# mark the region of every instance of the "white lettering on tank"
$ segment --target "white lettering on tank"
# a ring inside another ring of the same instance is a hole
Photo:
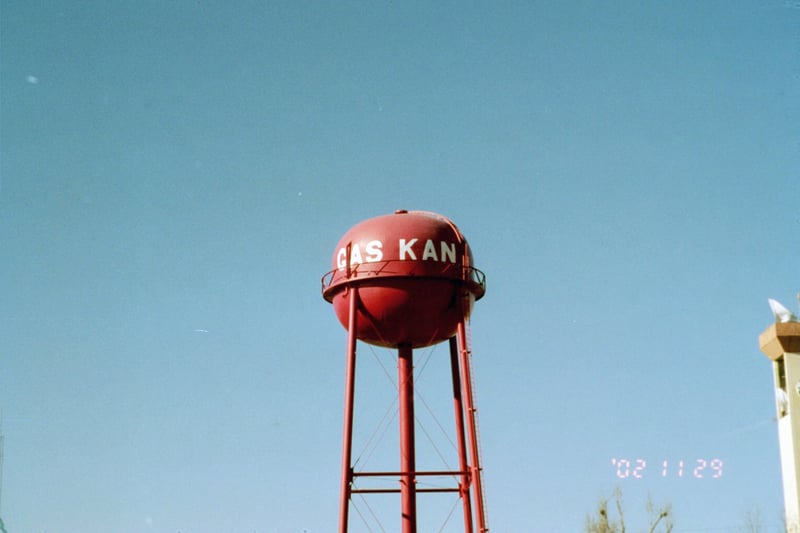
[[[366,243],[363,258],[359,245],[355,244],[350,247],[350,266],[361,264],[365,261],[368,262],[377,262],[382,260],[383,256],[382,245],[382,241],[378,240],[373,240]],[[336,256],[336,265],[339,270],[344,270],[347,264],[347,246],[339,249]]]
[[[440,259],[443,263],[447,259],[451,263],[456,264],[456,247],[455,243],[446,243],[445,241],[441,241],[440,252]]]
[[[427,260],[431,258],[435,261],[439,261],[433,241],[429,238],[426,242],[423,253],[422,260]]]
[[[399,260],[405,260],[407,254],[413,260],[417,259],[415,254],[411,247],[416,243],[418,239],[414,238],[407,242],[405,239],[400,239],[399,244]]]
[[[350,265],[359,264],[363,263],[361,253],[358,244],[353,245],[351,250]]]
[[[367,243],[365,247],[366,258],[365,256],[366,262],[374,262],[381,261],[383,256],[382,249],[382,242],[379,240],[372,240]]]

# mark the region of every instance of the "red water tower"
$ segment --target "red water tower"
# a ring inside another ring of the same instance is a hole
[[[487,532],[477,429],[471,374],[471,355],[467,334],[468,320],[473,304],[485,294],[485,275],[474,267],[469,245],[455,224],[444,216],[429,212],[400,210],[391,215],[379,216],[356,224],[342,237],[333,254],[332,269],[322,279],[322,296],[332,304],[339,320],[348,332],[346,360],[345,399],[339,521],[339,533],[347,533],[351,496],[356,493],[400,492],[402,533],[415,533],[417,529],[416,501],[418,492],[457,492],[462,502],[465,532]],[[352,462],[353,413],[357,340],[397,350],[398,377],[400,469],[395,472],[373,472],[355,471]],[[459,469],[454,471],[417,471],[415,462],[413,350],[445,341],[449,341],[452,384]],[[359,489],[353,487],[355,479],[364,476],[397,477],[400,487],[384,489]],[[426,476],[453,476],[458,486],[430,489],[416,487],[417,479]]]

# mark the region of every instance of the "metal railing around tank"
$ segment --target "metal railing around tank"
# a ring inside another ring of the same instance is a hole
[[[334,286],[345,281],[366,280],[372,277],[377,278],[393,278],[410,277],[440,278],[459,280],[476,289],[478,294],[482,296],[486,288],[486,276],[482,271],[474,267],[454,264],[435,265],[440,267],[433,273],[431,263],[394,259],[354,264],[349,267],[337,268],[326,273],[321,279],[321,288],[323,295]],[[458,276],[447,274],[457,269],[462,270]],[[395,268],[401,264],[403,268]]]

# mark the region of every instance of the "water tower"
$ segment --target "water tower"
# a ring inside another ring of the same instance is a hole
[[[469,245],[455,224],[446,217],[431,212],[398,210],[394,213],[361,221],[344,234],[334,251],[331,270],[322,279],[322,296],[332,304],[339,320],[348,332],[347,342],[343,442],[338,533],[347,533],[351,496],[356,493],[400,493],[401,533],[417,533],[417,495],[429,492],[457,492],[462,502],[465,532],[487,532],[477,430],[467,330],[472,305],[485,294],[485,275],[474,267]],[[352,444],[357,340],[397,350],[400,468],[393,472],[355,471],[352,462]],[[456,471],[420,471],[416,469],[415,448],[413,350],[448,340],[449,344],[456,437],[459,467]],[[360,489],[352,487],[355,479],[364,476],[396,477],[400,484],[386,489]],[[436,489],[416,488],[418,477],[451,475],[458,481],[456,486]]]

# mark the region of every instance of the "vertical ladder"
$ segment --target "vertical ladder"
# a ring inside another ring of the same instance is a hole
[[[465,335],[467,346],[467,358],[469,366],[470,387],[472,394],[471,403],[473,407],[471,415],[475,429],[478,467],[481,473],[481,482],[485,487],[485,481],[483,475],[483,464],[482,449],[478,416],[478,411],[476,403],[476,391],[472,353],[471,324],[469,318],[465,322]],[[484,490],[480,490],[481,503],[480,507],[482,508],[486,527],[485,531],[489,531],[488,522],[488,513],[486,507],[486,499]]]
[[[476,504],[474,508],[478,533],[485,533],[489,531],[485,510],[485,497],[483,493],[482,474],[477,423],[476,409],[474,403],[475,398],[473,388],[474,380],[472,374],[471,350],[468,340],[468,320],[463,318],[458,327],[458,342],[460,349],[461,371],[464,376],[462,380],[463,394],[466,403],[464,407],[467,418],[467,433],[469,444],[471,463],[470,471],[471,483],[475,490]]]

